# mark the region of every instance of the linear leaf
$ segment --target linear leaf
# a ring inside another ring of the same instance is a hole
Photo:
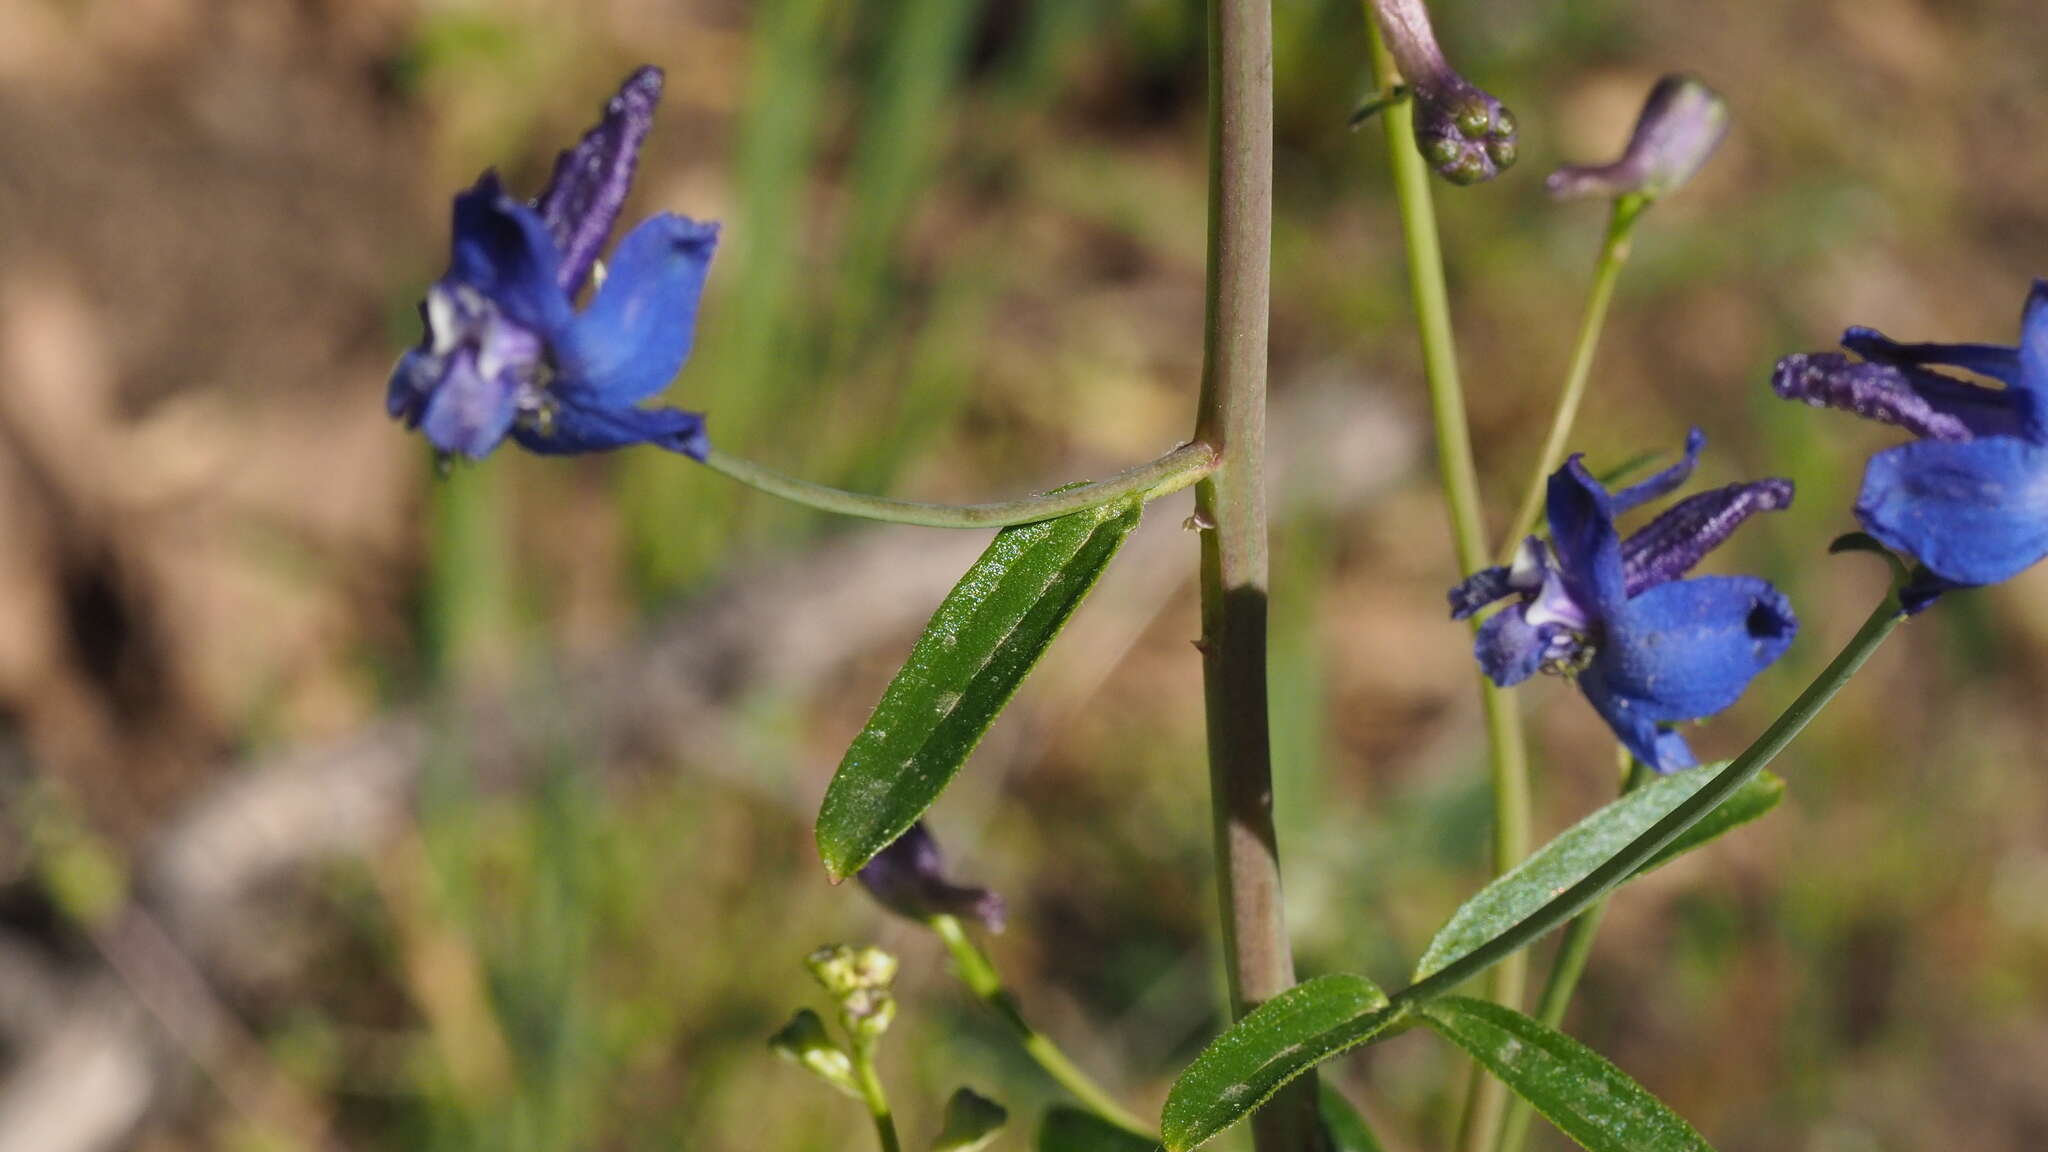
[[[1041,1126],[1036,1146],[1037,1152],[1157,1152],[1158,1142],[1126,1130],[1084,1110],[1062,1105],[1049,1109]]]
[[[849,876],[913,824],[938,797],[1090,589],[1138,521],[1143,503],[1134,497],[1059,518],[1003,530],[940,605],[863,729],[853,742],[827,790],[817,821],[816,841],[827,870],[835,880]]]
[[[1307,981],[1262,1004],[1210,1043],[1177,1079],[1164,1106],[1161,1127],[1169,1152],[1181,1152],[1207,1141],[1270,1099],[1280,1088],[1324,1059],[1368,1041],[1393,1021],[1395,1015],[1385,994],[1372,982],[1353,974],[1331,974]]]
[[[1506,930],[1585,877],[1704,786],[1723,765],[1715,764],[1656,778],[1585,817],[1476,894],[1453,914],[1418,962],[1413,978],[1418,981],[1459,959]],[[1691,830],[1677,842],[1695,846],[1712,836],[1694,839]],[[1721,826],[1713,836],[1741,822],[1735,821]],[[1654,860],[1659,863],[1673,854],[1669,849]],[[1743,795],[1739,792],[1721,807],[1725,807]],[[1751,809],[1757,816],[1770,805]],[[1693,828],[1712,822],[1711,815]]]
[[[1681,1117],[1593,1050],[1529,1017],[1497,1004],[1461,997],[1444,997],[1422,1005],[1424,1022],[1472,1056],[1572,1140],[1592,1152],[1712,1152],[1710,1145]]]

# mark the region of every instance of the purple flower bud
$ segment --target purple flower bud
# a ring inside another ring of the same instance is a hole
[[[1514,163],[1517,153],[1517,127],[1513,115],[1494,97],[1461,77],[1445,60],[1421,0],[1374,0],[1373,9],[1389,50],[1413,97],[1413,129],[1418,149],[1436,172],[1454,184],[1467,185],[1492,179]]]
[[[1659,80],[1648,96],[1622,158],[1605,165],[1563,167],[1550,175],[1545,185],[1552,196],[1559,199],[1636,196],[1652,201],[1673,191],[1689,180],[1715,151],[1728,130],[1727,104],[1714,90],[1696,79],[1672,74]]]
[[[897,914],[920,921],[944,914],[978,921],[992,932],[1002,931],[1006,907],[999,895],[987,889],[954,885],[944,876],[944,856],[935,840],[920,821],[876,856],[856,874],[859,881],[884,906]]]

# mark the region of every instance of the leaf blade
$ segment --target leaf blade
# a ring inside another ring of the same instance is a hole
[[[1712,764],[1653,779],[1585,817],[1533,853],[1518,866],[1486,885],[1452,914],[1419,959],[1412,979],[1419,981],[1455,962],[1545,905],[1550,899],[1579,882],[1711,781],[1724,764]],[[1743,818],[1719,822],[1710,814],[1654,857],[1636,875],[1743,823]],[[1777,802],[1759,792],[1751,794],[1738,814],[1754,820]],[[1726,808],[1751,786],[1747,784],[1714,811]]]
[[[1168,1152],[1183,1152],[1212,1138],[1270,1099],[1280,1088],[1324,1059],[1368,1041],[1393,1022],[1397,1013],[1384,993],[1364,977],[1339,973],[1304,982],[1261,1005],[1212,1041],[1174,1082],[1162,1113],[1162,1134]]]
[[[1768,771],[1762,771],[1643,865],[1637,872],[1638,876],[1658,868],[1672,859],[1698,848],[1743,825],[1757,820],[1775,808],[1784,798],[1787,786],[1783,779]]]
[[[1133,497],[1062,517],[1003,530],[939,606],[837,770],[822,802],[816,828],[817,847],[829,873],[835,880],[850,876],[922,815],[957,772],[1137,524],[1143,501]]]
[[[1609,1062],[1589,1048],[1525,1015],[1488,1002],[1452,996],[1431,1001],[1420,1009],[1425,1023],[1477,1060],[1566,1135],[1591,1152],[1713,1152],[1710,1146],[1685,1120]]]

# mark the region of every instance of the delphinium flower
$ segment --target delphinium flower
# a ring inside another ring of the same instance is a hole
[[[632,73],[606,107],[599,123],[573,148],[560,154],[547,187],[530,203],[509,195],[491,170],[454,199],[450,266],[419,307],[425,330],[420,343],[399,360],[389,386],[390,415],[421,431],[443,456],[484,457],[508,435],[527,450],[547,454],[583,453],[648,442],[701,460],[709,447],[701,414],[638,405],[671,382],[690,351],[696,311],[717,238],[717,225],[663,212],[634,227],[617,246],[608,268],[597,260],[623,206],[662,88],[662,72],[649,66]],[[597,283],[587,307],[578,312],[574,302],[594,273]]]
[[[1000,895],[988,889],[954,884],[946,877],[944,856],[921,820],[878,854],[856,874],[859,881],[882,905],[907,918],[923,921],[938,915],[952,915],[978,921],[991,931],[1001,932],[1006,909]]]
[[[1390,52],[1414,101],[1413,129],[1418,148],[1434,170],[1455,184],[1471,184],[1492,179],[1514,163],[1517,152],[1517,129],[1514,117],[1496,98],[1468,81],[1447,63],[1421,0],[1374,0],[1372,7]]]
[[[1904,428],[1920,439],[1879,453],[1869,461],[1854,512],[1866,530],[1886,546],[1916,557],[1921,567],[1901,596],[1907,612],[1922,611],[1945,589],[1978,586],[2006,581],[2048,556],[2048,280],[2036,280],[2023,310],[2019,345],[1901,344],[1867,327],[1849,327],[1840,343],[1861,360],[1836,353],[1797,354],[1781,359],[1773,373],[1773,389],[1782,397],[1835,408]],[[1949,366],[2004,383],[2000,390],[1931,370],[1929,366]]]
[[[1624,540],[1615,529],[1617,516],[1672,492],[1689,478],[1705,439],[1694,429],[1682,461],[1645,481],[1611,493],[1573,456],[1548,481],[1547,506],[1550,541],[1529,537],[1511,565],[1482,570],[1448,593],[1454,619],[1464,619],[1500,599],[1514,600],[1480,627],[1474,650],[1485,674],[1502,687],[1518,684],[1539,671],[1570,676],[1636,759],[1659,772],[1672,772],[1697,763],[1682,736],[1664,726],[1710,716],[1732,705],[1755,675],[1781,656],[1797,632],[1797,620],[1786,598],[1767,581],[1746,575],[1681,578],[1753,514],[1789,506],[1793,485],[1781,478],[1734,484],[1684,499]]]
[[[1560,167],[1546,179],[1546,188],[1555,199],[1636,196],[1648,201],[1663,197],[1687,182],[1711,156],[1727,133],[1729,118],[1725,101],[1708,85],[1680,74],[1661,77],[1647,98],[1622,156],[1609,164]]]

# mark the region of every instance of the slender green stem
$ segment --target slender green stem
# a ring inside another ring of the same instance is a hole
[[[1140,1118],[1122,1106],[1061,1051],[1053,1041],[1025,1021],[1017,997],[1006,987],[990,956],[976,945],[957,916],[942,915],[931,918],[930,925],[948,947],[960,978],[1011,1030],[1029,1056],[1049,1075],[1080,1102],[1103,1119],[1147,1139],[1157,1140],[1157,1133]]]
[[[1524,537],[1533,529],[1543,506],[1548,478],[1563,458],[1585,391],[1619,273],[1629,255],[1634,227],[1647,203],[1641,196],[1627,195],[1615,200],[1566,377],[1551,424],[1524,495],[1498,553],[1503,564],[1509,562]]]
[[[1607,892],[1636,873],[1660,851],[1749,782],[1803,730],[1865,662],[1904,617],[1895,592],[1887,595],[1839,654],[1776,721],[1741,754],[1671,812],[1581,880],[1485,944],[1390,998],[1394,1011],[1404,1011],[1415,1004],[1450,991],[1472,977],[1486,971],[1550,931],[1589,908]]]
[[[901,1145],[884,1088],[874,1061],[875,1040],[853,1037],[851,1057],[856,1083],[873,1120],[882,1152],[901,1152]]]
[[[1099,481],[1014,500],[968,505],[957,505],[900,500],[850,492],[794,478],[712,448],[704,461],[707,467],[750,487],[818,510],[872,520],[942,528],[985,529],[1037,522],[1087,509],[1138,493],[1147,501],[1187,488],[1217,468],[1218,450],[1198,440],[1184,445],[1161,457]]]
[[[1486,531],[1463,400],[1428,172],[1412,141],[1413,102],[1398,101],[1383,111],[1390,167],[1405,240],[1411,291],[1417,316],[1435,430],[1437,454],[1461,573],[1474,572],[1487,565]],[[1492,862],[1496,875],[1506,873],[1528,853],[1530,830],[1530,807],[1526,749],[1516,702],[1482,675],[1478,679],[1487,731],[1494,818]],[[1504,1088],[1475,1066],[1463,1131],[1491,1133],[1506,1099]],[[1496,1002],[1518,1007],[1523,991],[1526,961],[1515,955],[1494,970],[1487,994]],[[1366,14],[1373,82],[1382,91],[1396,83],[1395,66],[1368,1]]]
[[[1217,446],[1222,461],[1196,488],[1197,521],[1201,526],[1201,620],[1213,832],[1225,961],[1234,1016],[1294,986],[1293,960],[1285,923],[1273,805],[1267,665],[1268,560],[1264,478],[1273,145],[1271,0],[1209,0],[1209,222],[1203,376],[1194,440]],[[1257,1152],[1306,1152],[1321,1145],[1315,1080],[1303,1076],[1254,1116],[1253,1137]]]
[[[1538,1000],[1537,1018],[1552,1029],[1560,1026],[1572,996],[1588,962],[1609,897],[1603,895],[1573,920],[1566,929]],[[1525,1142],[1533,1113],[1526,1100],[1518,1097],[1510,1101],[1495,1143],[1496,1152],[1519,1152]],[[1651,774],[1624,749],[1620,753],[1624,764],[1622,794],[1626,794],[1646,782]]]

